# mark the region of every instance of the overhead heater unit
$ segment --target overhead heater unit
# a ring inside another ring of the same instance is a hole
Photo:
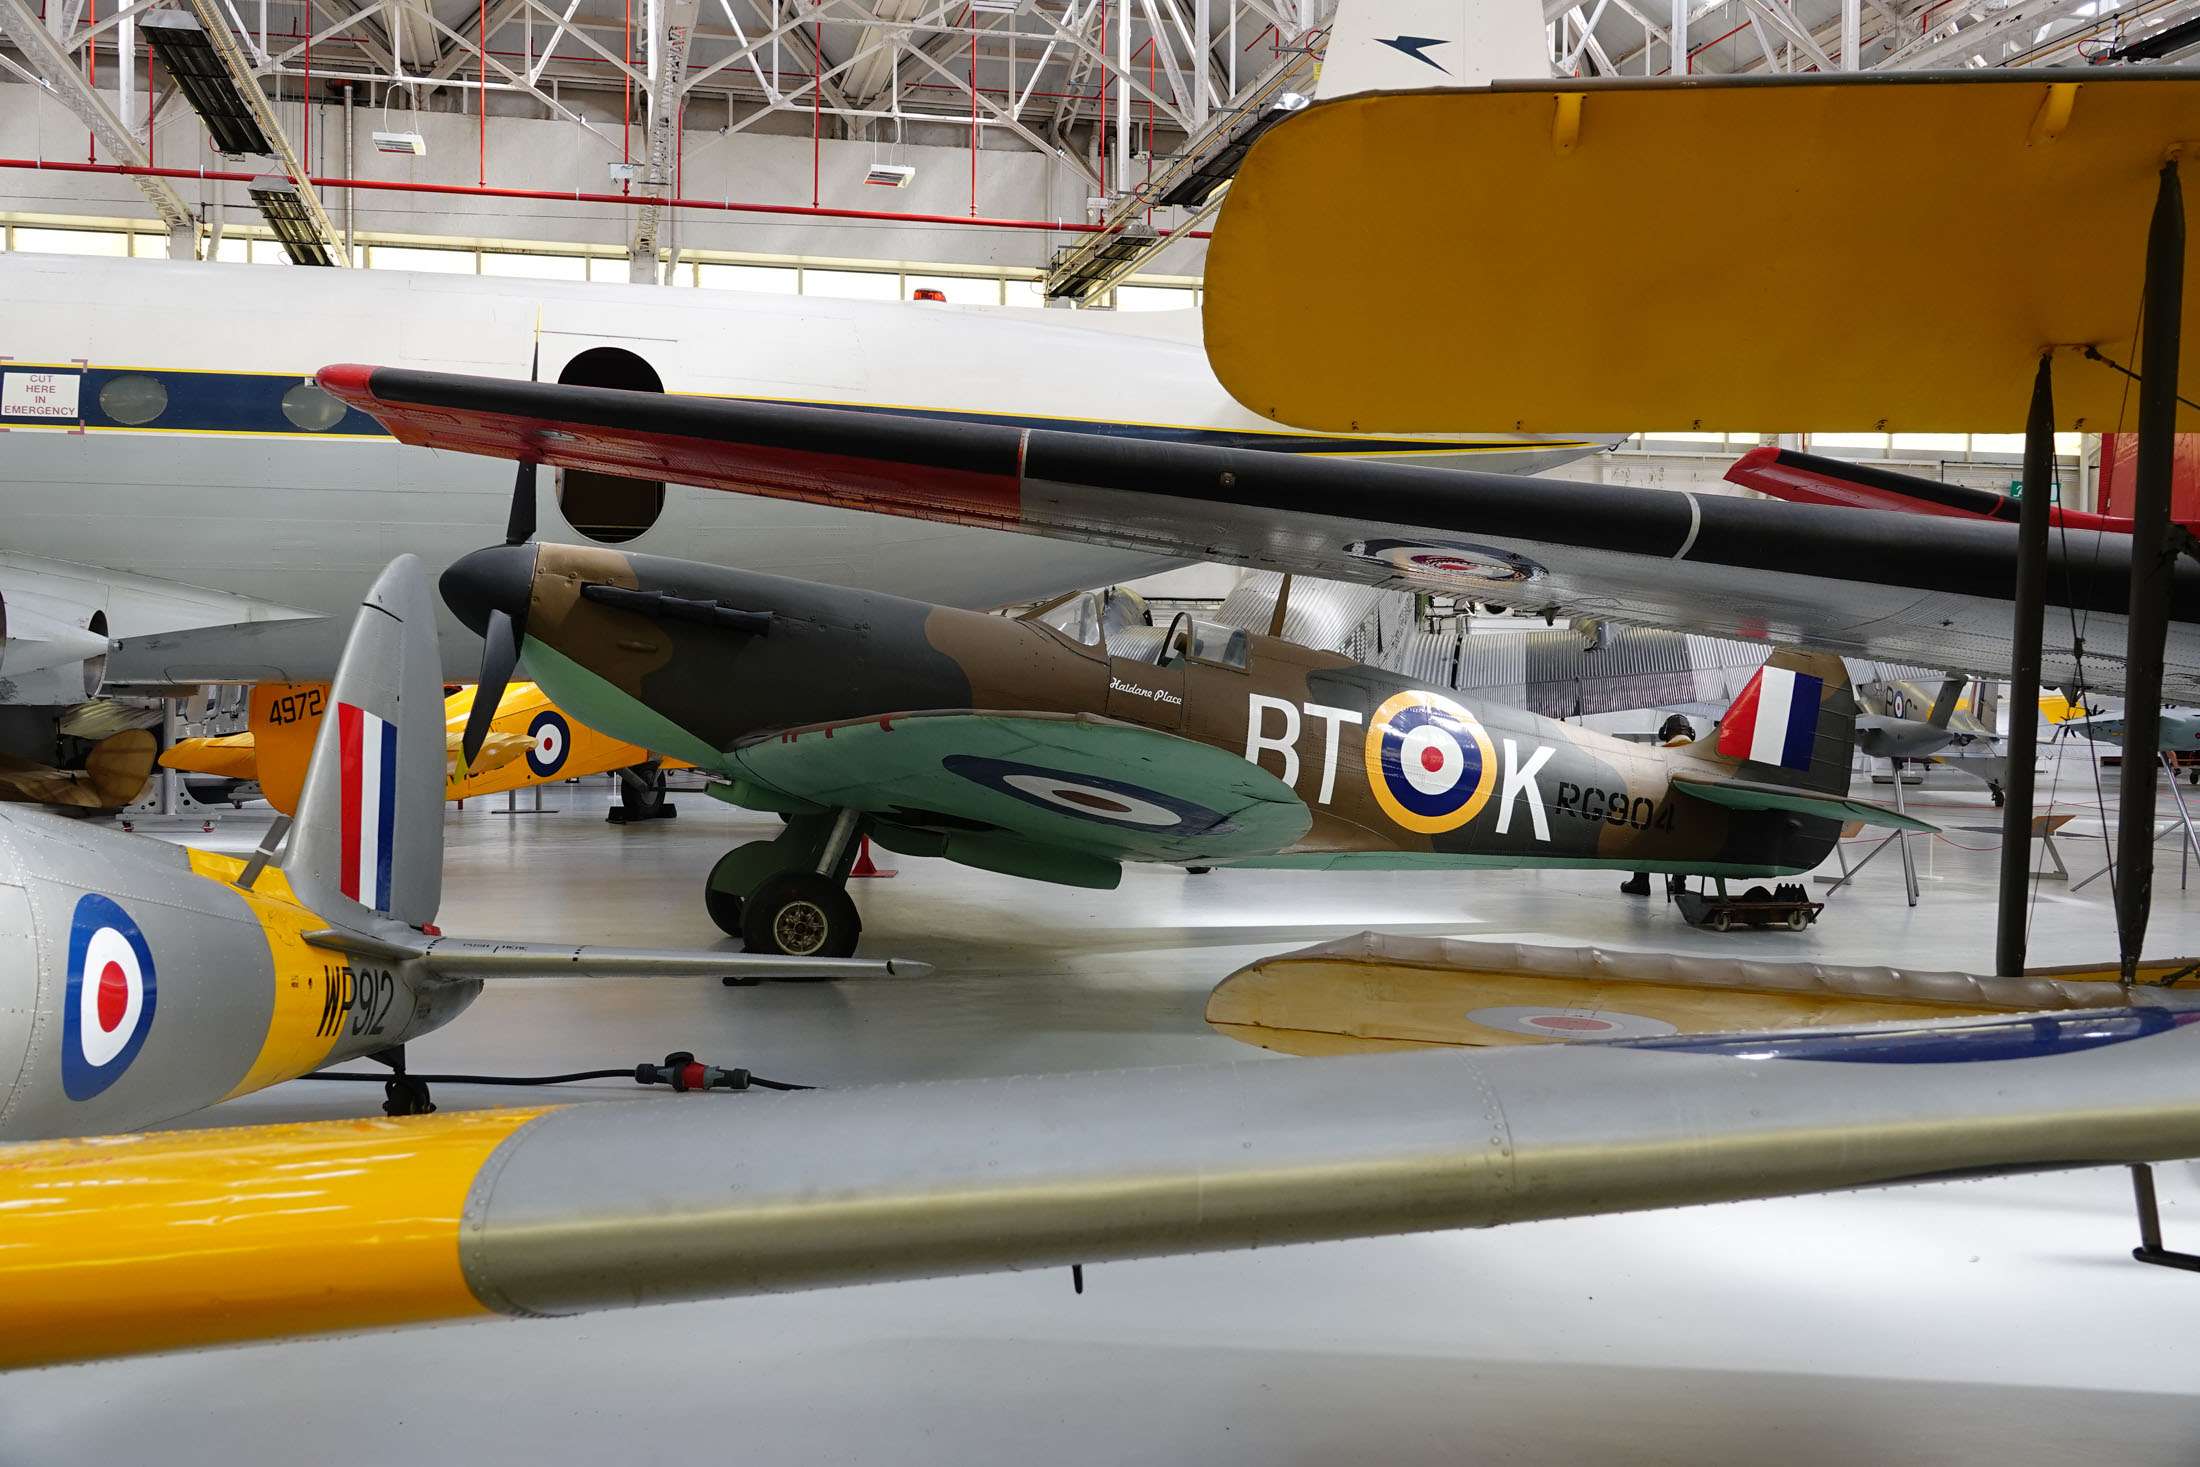
[[[417,132],[397,132],[377,131],[370,134],[374,147],[381,153],[420,156],[426,153],[424,136]]]
[[[226,155],[273,155],[274,149],[197,17],[180,10],[157,10],[143,15],[137,24],[142,35],[204,123],[217,150]]]
[[[314,221],[302,202],[296,187],[287,179],[264,175],[253,180],[248,187],[248,193],[294,264],[333,267],[336,263],[318,234]]]
[[[913,180],[916,169],[912,165],[873,163],[868,168],[865,180],[866,184],[897,188],[907,187]]]

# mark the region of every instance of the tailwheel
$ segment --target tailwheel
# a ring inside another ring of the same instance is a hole
[[[803,957],[847,957],[853,955],[861,933],[861,920],[851,899],[835,881],[811,872],[786,872],[768,879],[742,904],[741,933],[748,951]]]

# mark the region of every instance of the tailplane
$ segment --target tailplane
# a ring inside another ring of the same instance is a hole
[[[327,698],[282,867],[299,901],[337,926],[370,927],[381,916],[418,928],[434,920],[440,896],[445,749],[444,704],[432,589],[419,559],[407,554],[390,563],[364,599]]]
[[[1845,794],[1850,784],[1857,704],[1845,665],[1839,657],[1781,649],[1759,669],[1719,723],[1717,751],[1743,761],[1743,777],[1765,782]]]

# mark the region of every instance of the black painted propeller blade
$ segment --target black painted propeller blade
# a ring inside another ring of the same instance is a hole
[[[485,742],[518,660],[518,636],[512,617],[502,608],[490,611],[484,634],[484,652],[479,681],[462,740],[461,749],[464,767],[470,769]]]
[[[534,537],[537,530],[536,503],[536,464],[530,460],[517,463],[513,497],[509,511],[505,545],[519,545]],[[539,381],[540,343],[535,344],[530,366],[530,382]]]
[[[513,498],[511,503],[505,540],[505,545],[520,545],[533,538],[537,530],[535,489],[537,465],[532,462],[521,461],[517,466]]]

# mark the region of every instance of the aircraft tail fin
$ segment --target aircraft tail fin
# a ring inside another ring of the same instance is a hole
[[[1840,657],[1781,649],[1760,668],[1720,721],[1717,746],[1719,753],[1742,760],[1749,777],[1779,784],[1845,794],[1850,782],[1857,704],[1845,664]]]
[[[1548,79],[1550,68],[1542,9],[1528,0],[1341,0],[1334,18],[1316,90],[1316,100],[1380,91],[1411,91],[1482,86],[1494,80]]]
[[[391,562],[365,597],[326,699],[282,869],[302,903],[336,926],[367,927],[383,916],[417,928],[433,920],[440,900],[445,758],[445,721],[433,593],[419,559],[406,554]]]
[[[1949,676],[1945,680],[1928,715],[1928,724],[1934,728],[1947,729],[1967,680],[1959,676]]]

